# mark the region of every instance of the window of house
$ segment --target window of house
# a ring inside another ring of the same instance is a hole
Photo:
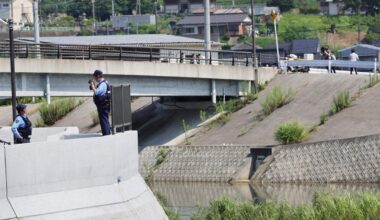
[[[188,28],[183,28],[183,33],[186,34],[194,34],[195,32],[195,28],[193,27],[186,27]]]
[[[3,3],[2,7],[5,8],[9,8],[9,3]]]

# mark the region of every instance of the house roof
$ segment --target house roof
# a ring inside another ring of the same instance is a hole
[[[100,36],[102,35],[94,36],[70,36],[48,37],[40,37],[41,43],[66,44],[81,45],[121,45],[144,46],[169,46],[192,45],[204,45],[204,40],[192,38],[173,35],[155,34],[141,34],[139,35],[110,35]],[[34,38],[30,37],[23,38],[19,38],[18,41],[34,41]],[[216,42],[212,42],[212,45],[222,45]]]
[[[214,14],[210,16],[210,20],[211,24],[232,23],[240,23],[244,22],[249,23],[251,22],[249,17],[247,14],[243,13],[238,13],[236,14]],[[181,20],[177,22],[177,25],[189,25],[204,24],[204,16],[202,15],[192,15],[190,16],[186,16]]]
[[[358,44],[353,46],[339,50],[341,57],[349,57],[350,54],[352,49],[355,49],[355,52],[360,56],[365,56],[363,57],[369,56],[373,56],[377,57],[380,52],[380,47],[372,46],[374,45],[362,44]]]
[[[238,44],[232,47],[231,50],[234,51],[252,51],[252,44],[246,43],[240,43],[242,44]],[[256,46],[256,49],[261,49],[261,47],[260,46]]]
[[[319,39],[300,39],[298,40],[293,40],[292,42],[279,44],[279,48],[287,52],[285,53],[292,54],[302,54],[313,53],[311,54],[319,53],[320,49],[320,44]],[[269,45],[266,49],[276,49],[276,44],[271,44],[273,45]]]

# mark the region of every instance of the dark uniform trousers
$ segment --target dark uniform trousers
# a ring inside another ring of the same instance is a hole
[[[109,119],[110,105],[103,106],[99,105],[97,105],[97,109],[99,118],[99,122],[101,127],[102,134],[105,135],[109,135],[111,134],[111,130],[109,122]]]

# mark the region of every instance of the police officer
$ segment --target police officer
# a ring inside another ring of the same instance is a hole
[[[15,120],[12,125],[11,129],[14,135],[15,139],[15,144],[30,143],[30,140],[32,132],[32,124],[30,120],[28,119],[27,114],[27,106],[23,104],[18,104],[16,107],[18,114],[15,119]]]
[[[103,72],[99,70],[95,70],[93,76],[93,77],[96,82],[92,81],[90,83],[90,87],[91,89],[94,93],[93,98],[95,105],[96,105],[102,132],[103,135],[110,135],[111,131],[109,122],[110,102],[111,97],[110,96],[111,89],[109,83],[105,80],[103,76]]]

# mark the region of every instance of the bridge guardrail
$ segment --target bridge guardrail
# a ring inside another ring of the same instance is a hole
[[[164,62],[173,63],[206,64],[218,65],[247,66],[252,66],[253,62],[252,53],[248,52],[240,52],[220,50],[207,50],[185,49],[161,48],[154,48],[130,46],[87,45],[53,44],[40,43],[42,44],[16,42],[14,50],[16,58],[34,58],[39,57],[49,59],[72,59],[95,60],[113,60],[136,61]],[[0,42],[0,57],[9,57],[10,50],[8,42]]]
[[[379,69],[380,65],[380,61],[379,63],[376,59],[373,61],[360,61],[338,60],[281,60],[280,63],[280,67],[285,70],[289,67],[314,67],[325,68],[331,70],[331,68],[355,68],[375,71]]]

